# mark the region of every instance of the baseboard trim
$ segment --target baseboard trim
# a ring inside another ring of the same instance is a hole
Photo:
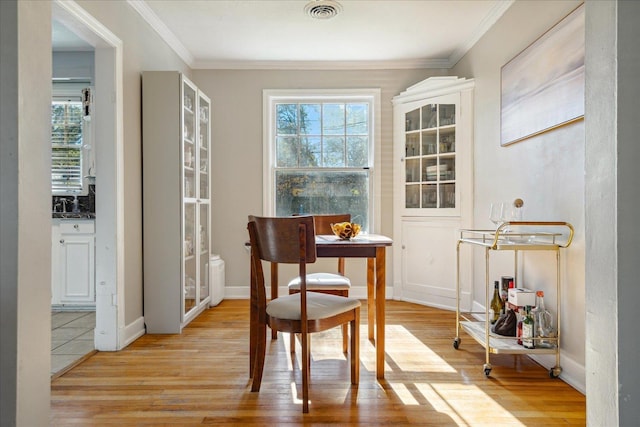
[[[146,333],[145,325],[144,321],[144,317],[141,316],[133,322],[123,328],[120,332],[122,345],[121,349],[126,347],[133,342],[142,336]]]

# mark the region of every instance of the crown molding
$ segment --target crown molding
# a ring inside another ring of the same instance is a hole
[[[366,61],[195,61],[193,65],[193,69],[224,69],[247,70],[370,70],[393,69],[421,69],[430,68],[445,69],[450,68],[448,59],[415,59],[413,60]]]
[[[141,16],[191,69],[225,69],[248,70],[338,70],[415,69],[449,69],[455,66],[458,62],[495,23],[516,0],[497,0],[490,11],[466,42],[453,52],[448,58],[395,60],[381,61],[275,61],[233,60],[204,60],[196,59],[193,55],[145,2],[145,0],[127,0],[128,4],[136,10]]]
[[[448,59],[449,67],[450,68],[454,67],[457,63],[475,44],[501,17],[512,5],[516,0],[499,0],[494,3],[492,8],[479,25],[465,42],[454,51]]]
[[[193,63],[196,61],[193,55],[155,13],[146,3],[144,0],[127,0],[127,3],[137,11],[141,16],[158,34],[169,46],[188,66],[193,68]]]

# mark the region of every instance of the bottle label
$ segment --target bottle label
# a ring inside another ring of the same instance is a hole
[[[522,330],[522,343],[523,347],[531,349],[535,348],[534,344],[534,340],[532,340],[534,331],[533,324],[534,323],[524,323],[523,321]]]

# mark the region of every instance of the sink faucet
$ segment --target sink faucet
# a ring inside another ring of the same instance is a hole
[[[66,198],[62,198],[61,197],[60,202],[62,205],[62,213],[67,212],[66,203],[67,205],[67,200]]]

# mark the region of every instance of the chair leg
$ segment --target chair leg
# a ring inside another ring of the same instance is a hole
[[[291,354],[295,353],[296,335],[294,332],[290,333],[290,352]]]
[[[251,391],[256,392],[260,390],[264,366],[266,350],[266,341],[267,329],[265,324],[257,325],[255,349],[255,359],[253,363],[253,378]]]
[[[346,323],[342,325],[342,349],[343,353],[347,353],[348,349],[349,339],[349,334],[348,330],[349,328],[347,324]]]
[[[303,409],[303,413],[309,413],[309,387],[310,365],[310,351],[309,334],[301,333],[302,343],[302,364],[301,368],[302,372],[302,391]]]
[[[359,384],[359,343],[360,335],[359,331],[360,329],[360,307],[356,308],[355,319],[350,322],[351,336],[351,383],[355,385]]]

